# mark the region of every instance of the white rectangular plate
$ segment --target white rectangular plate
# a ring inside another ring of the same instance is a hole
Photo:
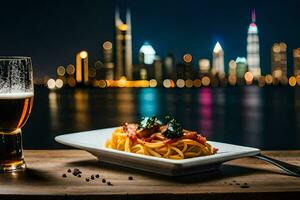
[[[229,144],[209,141],[212,146],[219,149],[218,153],[214,155],[179,160],[175,160],[163,158],[159,158],[150,156],[131,153],[105,148],[105,142],[111,137],[115,127],[113,128],[109,128],[96,130],[62,135],[55,137],[55,140],[60,143],[66,145],[85,150],[97,157],[101,161],[109,163],[155,173],[171,176],[178,176],[214,170],[219,167],[221,163],[234,159],[243,157],[256,155],[260,153],[259,149],[248,147]]]

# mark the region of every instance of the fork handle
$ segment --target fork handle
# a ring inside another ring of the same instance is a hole
[[[274,159],[264,155],[260,154],[253,156],[254,157],[267,162],[272,164],[280,168],[291,175],[294,176],[300,177],[300,167],[295,165],[291,164],[278,160]]]

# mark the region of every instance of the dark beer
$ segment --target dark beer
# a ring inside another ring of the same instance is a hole
[[[12,94],[0,94],[0,164],[3,168],[7,167],[9,170],[15,166],[20,166],[23,162],[22,145],[22,141],[21,128],[26,122],[31,112],[32,107],[33,103],[33,93],[16,93]]]

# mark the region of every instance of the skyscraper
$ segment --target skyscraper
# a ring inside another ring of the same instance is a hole
[[[294,49],[293,52],[294,70],[294,75],[296,76],[300,75],[300,48],[296,48],[298,49]]]
[[[237,78],[241,79],[245,77],[244,76],[247,71],[247,61],[245,57],[237,57],[236,62],[235,60],[236,64],[236,74]]]
[[[219,42],[217,42],[213,50],[213,62],[212,73],[213,75],[220,74],[218,75],[223,75],[225,74],[224,65],[224,52]]]
[[[117,8],[115,12],[115,32],[116,48],[116,52],[115,54],[116,58],[115,75],[115,79],[120,79],[120,77],[124,76],[128,79],[131,80],[133,75],[132,68],[132,45],[131,24],[131,15],[129,10],[126,11],[126,23],[125,23],[121,20],[120,15],[118,8]]]
[[[247,45],[247,54],[248,70],[251,72],[255,79],[257,79],[260,75],[261,77],[260,59],[259,50],[259,44],[258,29],[256,23],[255,25],[256,19],[256,15],[255,11],[256,10],[252,11],[252,22],[249,26],[248,30]]]
[[[164,75],[163,79],[174,79],[175,72],[174,68],[175,62],[174,56],[171,54],[169,54],[164,60],[164,68],[163,73]]]
[[[114,76],[114,71],[113,54],[113,47],[111,42],[109,41],[107,41],[102,44],[103,49],[103,54],[104,68],[104,72],[105,76],[104,76],[106,80],[113,80]]]
[[[76,54],[76,82],[80,84],[83,83],[86,85],[87,85],[89,80],[89,76],[88,71],[89,73],[88,62],[88,53],[86,51],[82,51]]]
[[[282,43],[276,43],[272,46],[271,57],[272,74],[274,78],[280,79],[283,77],[287,77],[287,46],[285,43],[281,42]]]
[[[142,63],[145,64],[149,65],[153,64],[155,58],[156,52],[152,46],[149,42],[144,42],[144,43],[141,47],[139,51],[139,54],[143,54],[144,55],[139,55],[140,58]]]
[[[210,67],[210,60],[208,59],[200,59],[198,63],[199,65],[199,74],[202,74],[209,73]]]

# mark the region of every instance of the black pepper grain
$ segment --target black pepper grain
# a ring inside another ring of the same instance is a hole
[[[81,174],[77,175],[77,177],[81,178],[81,175],[79,175]]]
[[[68,173],[72,173],[70,172],[73,170],[69,169],[67,171]]]
[[[62,174],[62,177],[65,178],[68,176],[66,174]]]
[[[100,177],[99,174],[96,174],[95,177],[98,178]]]
[[[93,174],[92,176],[91,174],[91,179],[94,180],[95,179]]]
[[[89,182],[89,178],[86,178],[86,181]]]
[[[250,186],[248,185],[244,185],[240,186],[240,188],[250,188]]]
[[[133,180],[133,178],[134,177],[130,176],[129,175],[128,180]]]
[[[102,179],[102,183],[106,183],[106,179]]]
[[[112,183],[109,181],[108,180],[107,185],[112,186]]]

